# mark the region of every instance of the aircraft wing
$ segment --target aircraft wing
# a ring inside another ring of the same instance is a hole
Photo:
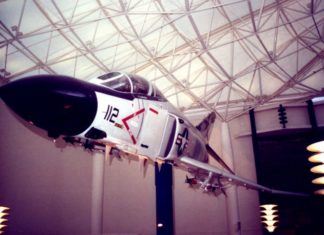
[[[190,167],[190,166],[204,171],[209,175],[213,174],[216,177],[218,177],[222,179],[222,180],[226,179],[230,182],[244,187],[249,189],[260,190],[261,192],[265,192],[275,194],[289,195],[296,196],[310,196],[309,194],[303,193],[286,191],[278,190],[263,186],[252,181],[238,176],[221,170],[209,164],[201,162],[191,158],[187,157],[181,157],[180,160],[182,163]]]

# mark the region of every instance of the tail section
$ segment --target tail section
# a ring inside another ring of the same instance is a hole
[[[199,123],[196,127],[208,141],[209,137],[214,121],[215,123],[216,118],[216,114],[213,112],[212,112]]]
[[[202,134],[206,139],[207,140],[208,140],[211,132],[211,130],[216,119],[216,114],[213,112],[212,112],[199,123],[196,127]],[[209,155],[214,159],[223,167],[229,172],[232,174],[234,174],[233,170],[229,167],[219,155],[213,150],[209,144],[206,144],[206,149]]]

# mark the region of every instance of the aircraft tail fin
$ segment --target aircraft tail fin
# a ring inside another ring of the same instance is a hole
[[[203,119],[196,127],[208,141],[209,137],[211,130],[216,119],[216,114],[213,112],[211,112],[208,116]],[[214,158],[217,162],[229,172],[232,174],[236,174],[233,171],[224,161],[211,147],[209,144],[206,144],[206,148],[209,155]]]
[[[216,114],[213,112],[212,112],[199,123],[196,127],[208,141],[209,137],[214,121],[215,123],[216,118]]]
[[[234,171],[230,168],[218,154],[213,150],[209,144],[207,144],[206,147],[208,154],[212,157],[223,167],[232,174],[235,175]]]

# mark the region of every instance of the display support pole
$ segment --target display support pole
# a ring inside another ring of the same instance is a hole
[[[307,103],[308,114],[310,123],[312,127],[312,130],[316,133],[318,131],[318,127],[316,115],[313,102],[312,100],[308,100]]]
[[[259,171],[261,165],[260,161],[261,157],[259,146],[257,130],[255,116],[254,111],[252,108],[249,112],[250,122],[251,130],[251,134],[253,150],[255,162],[256,174],[257,182],[261,183],[262,184],[264,182],[259,182],[260,176],[261,175]]]
[[[172,166],[168,164],[163,164],[159,169],[158,163],[155,163],[155,174],[156,196],[156,218],[157,226],[156,235],[174,235],[173,210],[173,192],[172,188],[173,178],[173,171]]]
[[[312,135],[310,139],[310,143],[312,143],[317,142],[320,138],[319,132],[320,133],[318,126],[316,115],[313,102],[312,100],[308,100],[307,102],[307,106],[309,119],[312,129]]]
[[[104,184],[104,178],[105,160],[105,156],[101,153],[94,153],[93,156],[93,162],[92,183],[91,216],[91,234],[94,235],[98,235],[103,233],[103,206]]]
[[[226,190],[227,197],[226,200],[227,216],[228,234],[233,235],[240,235],[241,233],[241,226],[239,213],[238,200],[237,187],[234,183],[230,188]],[[233,154],[232,145],[228,123],[224,122],[223,122],[221,126],[222,153],[223,158],[224,160],[231,169],[235,172],[234,156]]]

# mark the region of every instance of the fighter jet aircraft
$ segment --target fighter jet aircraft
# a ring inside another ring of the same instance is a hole
[[[214,113],[209,114],[198,126],[194,126],[176,108],[171,105],[157,88],[142,77],[121,72],[111,72],[93,79],[88,82],[66,76],[56,75],[40,75],[28,77],[11,82],[0,88],[0,96],[13,111],[29,123],[47,131],[49,137],[56,139],[61,135],[69,144],[78,143],[91,150],[105,150],[107,154],[119,156],[123,153],[137,156],[144,161],[149,160],[160,163],[167,163],[184,168],[194,177],[187,177],[186,182],[191,185],[199,185],[204,190],[210,192],[220,191],[224,192],[224,187],[230,183],[235,183],[245,187],[272,193],[299,195],[303,194],[270,189],[236,175],[208,144],[208,136],[212,125],[216,117]],[[218,168],[208,164],[209,155],[217,160],[223,169]]]

